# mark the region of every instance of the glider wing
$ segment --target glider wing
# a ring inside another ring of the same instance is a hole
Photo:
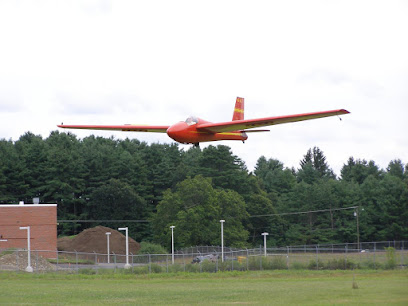
[[[166,132],[169,127],[170,126],[160,126],[138,125],[133,125],[129,124],[123,125],[64,125],[62,124],[57,126],[61,128],[78,129],[103,130],[129,131],[134,132],[151,132],[166,133]]]
[[[214,133],[235,131],[239,130],[241,131],[250,132],[250,130],[246,131],[246,129],[256,128],[260,127],[293,122],[308,120],[332,116],[347,114],[350,113],[344,109],[338,109],[340,110],[335,110],[319,112],[299,114],[293,115],[273,117],[259,118],[258,119],[240,120],[218,123],[205,123],[197,125],[197,130]]]

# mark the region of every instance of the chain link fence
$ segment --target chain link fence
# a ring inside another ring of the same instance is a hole
[[[28,252],[24,250],[0,250],[0,270],[23,271],[30,265],[34,272],[63,271],[74,273],[101,273],[108,271],[123,271],[126,263],[129,262],[130,270],[134,273],[142,273],[200,272],[237,271],[283,269],[313,269],[317,270],[330,269],[385,269],[406,268],[408,264],[408,258],[407,241],[387,241],[383,242],[363,242],[358,245],[352,243],[342,244],[302,245],[263,249],[263,247],[248,249],[237,249],[224,247],[224,258],[222,258],[222,249],[218,246],[201,246],[185,248],[174,253],[174,264],[172,254],[148,254],[138,255],[130,253],[127,259],[125,254],[108,254],[76,252],[50,251],[43,251],[35,250],[30,252],[30,262],[28,262]]]

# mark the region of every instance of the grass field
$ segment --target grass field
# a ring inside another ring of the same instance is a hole
[[[126,305],[135,304],[143,305],[234,304],[289,304],[316,305],[339,304],[391,304],[408,305],[408,270],[392,270],[324,271],[264,271],[209,273],[152,274],[146,275],[122,274],[101,274],[95,275],[46,273],[48,274],[34,274],[7,272],[0,272],[0,305],[31,305],[35,304],[70,305],[87,305],[91,304],[108,305],[117,304]],[[353,273],[359,289],[352,289]]]

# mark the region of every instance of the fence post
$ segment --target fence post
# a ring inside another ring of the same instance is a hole
[[[76,250],[74,250],[75,252],[76,264],[76,268],[77,274],[79,272],[78,269],[78,254]]]
[[[401,245],[401,252],[400,250],[401,256],[401,266],[400,264],[402,270],[403,268],[403,245]]]
[[[287,268],[289,271],[289,247],[287,247],[287,254],[286,258]]]
[[[215,271],[217,274],[218,270],[218,258],[219,256],[217,251],[216,253],[216,271]]]
[[[94,263],[96,266],[97,262],[97,253],[94,251],[93,250],[95,258],[94,259]]]
[[[36,271],[38,274],[38,249],[36,252]]]
[[[19,271],[19,249],[17,249],[16,254],[16,271]]]
[[[347,243],[345,246],[345,259],[344,268],[346,271],[347,263],[347,253],[348,249],[347,248]]]
[[[116,255],[112,250],[112,252],[114,256],[114,272],[116,272],[116,266],[117,260],[116,259]]]
[[[186,271],[186,267],[185,260],[184,252],[182,250],[183,261],[184,269],[184,273]]]
[[[247,256],[246,257],[246,262],[247,272],[249,269],[249,251],[246,247]]]
[[[152,254],[148,253],[149,267],[149,273],[151,273],[151,255]]]
[[[166,256],[166,273],[168,273],[168,253]]]
[[[59,253],[58,248],[56,252],[57,254],[57,265],[56,269],[58,270],[59,264]]]
[[[134,256],[132,252],[130,252],[132,261],[132,273],[134,269]]]
[[[231,268],[233,272],[234,268],[233,261],[234,261],[232,250],[231,252]]]
[[[374,242],[374,267],[376,270],[376,242]]]
[[[319,268],[318,257],[318,246],[316,246],[316,270],[320,269]]]

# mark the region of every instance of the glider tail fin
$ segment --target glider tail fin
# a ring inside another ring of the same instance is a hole
[[[232,119],[233,121],[238,120],[244,120],[244,98],[237,97]]]

